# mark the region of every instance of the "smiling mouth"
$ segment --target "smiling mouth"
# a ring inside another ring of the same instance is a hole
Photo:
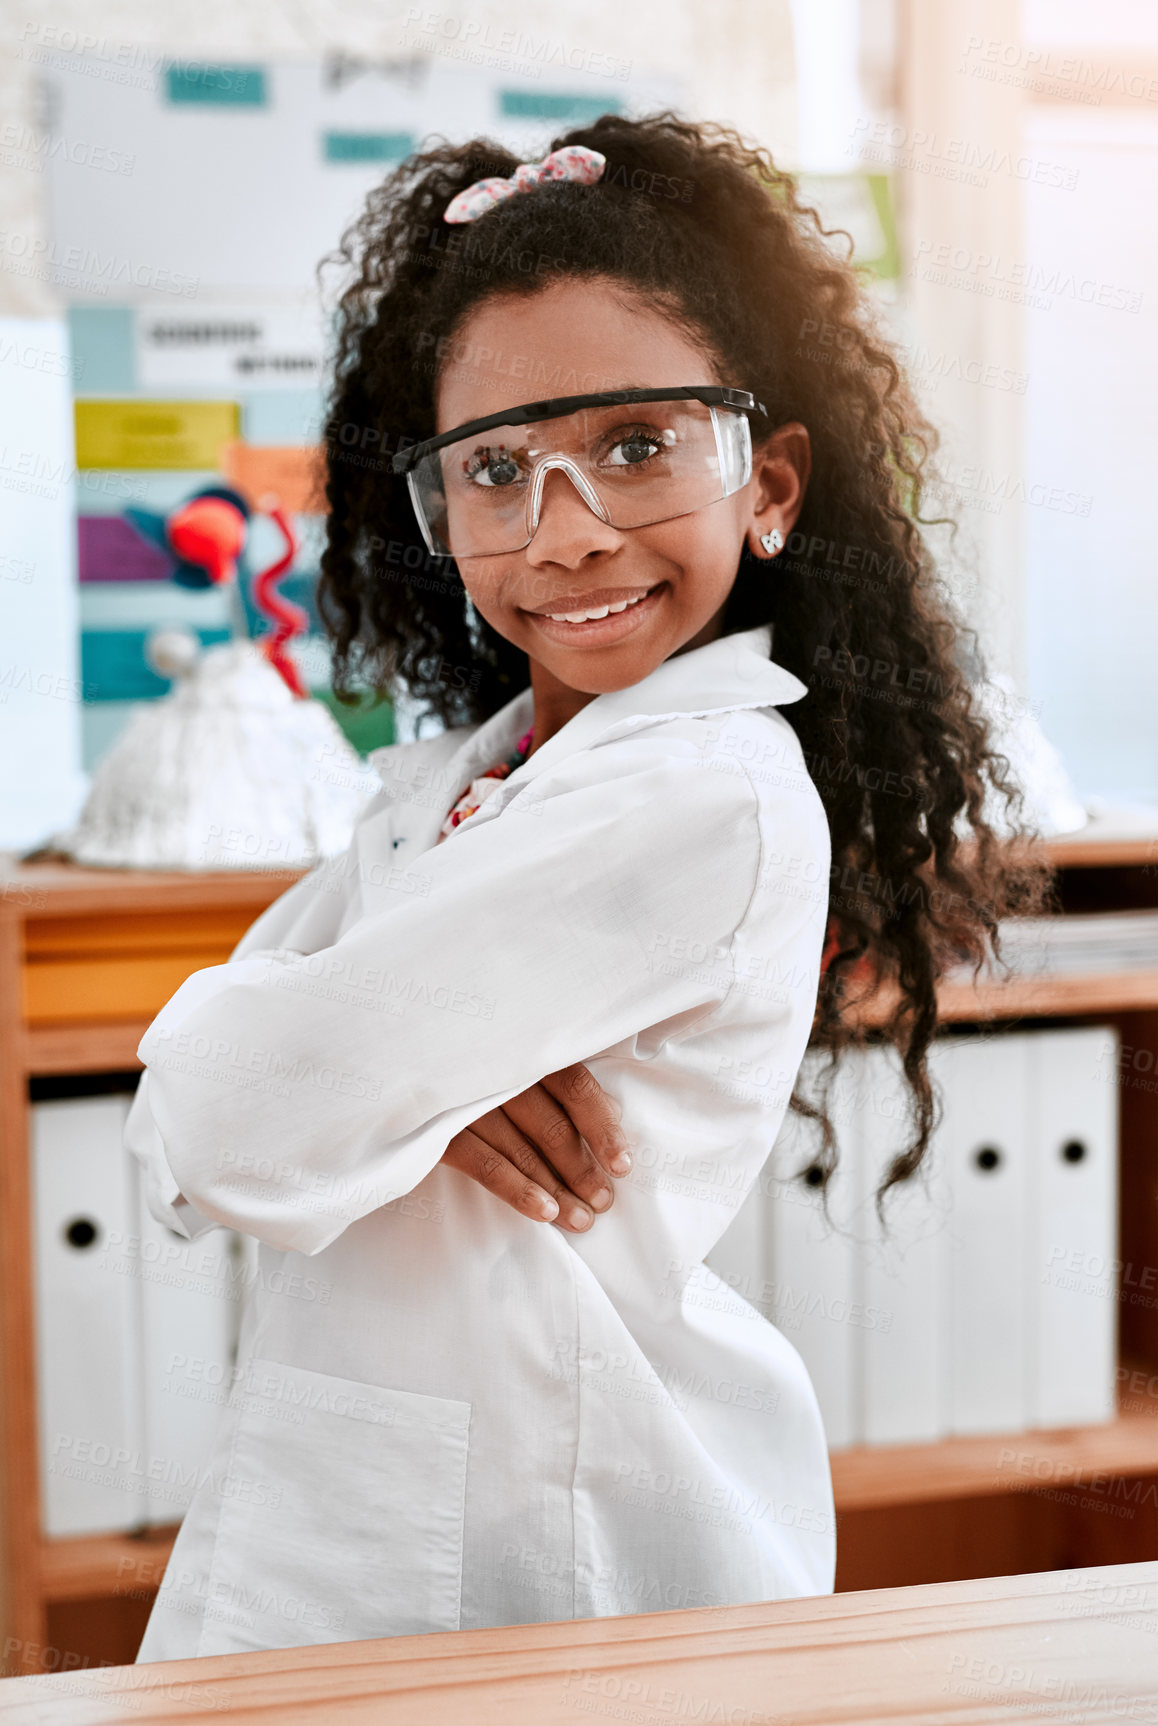
[[[640,603],[647,595],[640,595],[637,599],[626,600],[578,611],[562,612],[549,612],[543,614],[555,621],[577,623],[602,618],[608,615],[618,613]]]
[[[559,610],[529,611],[525,613],[541,633],[558,642],[589,642],[594,645],[614,641],[634,632],[661,603],[669,584],[662,580],[649,589],[633,594],[620,588],[621,597],[564,610],[567,601],[559,600]]]
[[[630,609],[649,597],[661,583],[645,590],[606,601],[593,600],[586,603],[567,605],[566,600],[561,598],[556,608],[538,607],[531,615],[556,621],[576,624],[604,618]]]

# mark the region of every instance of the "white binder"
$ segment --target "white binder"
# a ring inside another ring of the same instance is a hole
[[[933,1067],[944,1092],[944,1121],[940,1136],[952,1208],[945,1240],[950,1284],[949,1369],[949,1428],[953,1433],[997,1433],[1025,1429],[1030,1419],[1029,1376],[1031,1335],[1026,1242],[1030,1195],[1029,1072],[1026,1036],[996,1035],[947,1040],[934,1046]]]
[[[761,1181],[766,1191],[768,1274],[774,1290],[773,1320],[800,1353],[815,1389],[830,1450],[857,1443],[857,1366],[863,1332],[854,1321],[859,1294],[853,1229],[857,1187],[857,1137],[851,1101],[851,1064],[841,1063],[829,1099],[829,1112],[837,1137],[838,1165],[828,1187],[830,1220],[826,1220],[818,1189],[799,1173],[822,1143],[816,1126],[789,1112]],[[807,1054],[797,1083],[802,1095],[815,1102],[817,1077],[826,1057]]]
[[[1029,1236],[1032,1356],[1028,1417],[1033,1426],[1090,1424],[1114,1419],[1116,1408],[1117,1293],[1114,1269],[1117,1209],[1117,1034],[1110,1026],[1047,1031],[1029,1037],[1033,1092],[1033,1149],[1036,1181]]]
[[[232,1230],[212,1229],[191,1242],[154,1218],[146,1205],[140,1167],[124,1152],[134,1178],[140,1269],[142,1369],[146,1458],[145,1515],[150,1525],[177,1522],[182,1518],[211,1454],[214,1435],[228,1396],[238,1309],[243,1289]]]
[[[857,1114],[861,1139],[859,1225],[863,1329],[860,1438],[866,1445],[934,1441],[949,1431],[949,1280],[947,1253],[949,1208],[944,1149],[935,1134],[917,1176],[892,1188],[885,1198],[883,1229],[875,1209],[875,1194],[893,1158],[911,1139],[908,1089],[896,1050],[882,1045],[860,1055],[861,1081],[857,1088]]]
[[[826,1226],[816,1191],[793,1176],[819,1138],[816,1129],[789,1114],[761,1180],[712,1256],[713,1268],[737,1273],[738,1287],[767,1285],[776,1297],[764,1310],[799,1349],[817,1392],[831,1447],[933,1441],[948,1434],[997,1433],[1110,1420],[1116,1411],[1117,1034],[1109,1027],[938,1038],[929,1052],[930,1074],[942,1097],[943,1114],[918,1175],[888,1195],[882,1234],[872,1201],[887,1164],[909,1138],[908,1091],[893,1048],[846,1051],[829,1106],[838,1134],[840,1163],[829,1192],[837,1229]],[[820,1056],[809,1054],[802,1069],[801,1088],[813,1097]]]
[[[128,1100],[123,1094],[38,1102],[31,1106],[39,1439],[43,1528],[48,1536],[126,1530],[142,1522],[144,1502],[144,1440],[140,1372],[137,1264],[131,1248],[136,1228],[130,1172],[122,1141]]]

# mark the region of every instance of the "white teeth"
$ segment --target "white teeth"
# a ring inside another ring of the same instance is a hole
[[[611,613],[617,613],[640,602],[647,595],[641,595],[636,598],[592,609],[563,614],[546,614],[553,620],[575,623],[602,618]]]

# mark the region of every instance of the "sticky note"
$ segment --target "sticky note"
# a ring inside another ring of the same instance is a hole
[[[258,508],[263,494],[274,493],[283,508],[292,513],[321,513],[326,507],[324,493],[325,473],[323,451],[320,447],[285,446],[260,446],[237,442],[224,447],[222,453],[222,471],[226,479],[239,490],[251,507]]]
[[[79,469],[217,469],[222,446],[240,435],[240,411],[237,403],[220,401],[108,400],[78,400],[75,404],[76,428],[76,461]]]
[[[589,123],[606,113],[616,114],[622,111],[620,102],[613,96],[592,97],[574,93],[533,91],[505,89],[500,92],[500,112],[505,118],[540,119],[578,124]]]
[[[323,133],[323,159],[330,163],[349,163],[401,161],[413,151],[414,141],[411,133],[328,131]]]
[[[165,87],[169,103],[176,105],[221,105],[259,107],[267,104],[266,73],[261,66],[216,63],[201,61],[183,61],[170,63],[165,70]]]

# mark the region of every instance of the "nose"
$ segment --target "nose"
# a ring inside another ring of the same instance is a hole
[[[555,467],[543,474],[537,527],[525,554],[530,564],[555,563],[575,568],[588,555],[615,550],[622,541],[618,530],[598,517],[583,496],[572,474],[565,468]]]

